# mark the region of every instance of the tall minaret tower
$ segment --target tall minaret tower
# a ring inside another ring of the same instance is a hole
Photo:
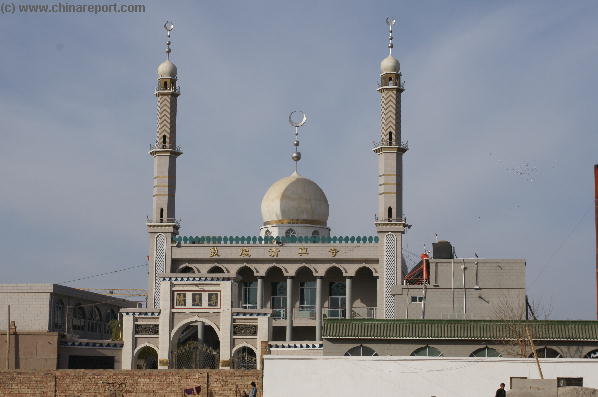
[[[180,149],[176,144],[176,127],[177,99],[181,92],[177,84],[177,68],[170,60],[171,47],[170,34],[174,27],[172,23],[166,22],[164,26],[167,32],[166,51],[167,60],[161,63],[157,70],[158,75],[155,93],[157,100],[157,131],[155,143],[151,145],[149,153],[154,159],[153,198],[152,217],[148,219],[147,226],[150,241],[149,270],[148,307],[159,307],[160,287],[158,274],[170,272],[170,244],[173,235],[178,233],[179,225],[175,217],[176,163],[176,158],[182,154]]]
[[[407,150],[407,145],[401,141],[401,98],[404,88],[401,78],[399,61],[392,56],[393,43],[392,28],[396,21],[393,17],[386,19],[389,30],[389,40],[388,44],[389,54],[381,63],[380,81],[378,91],[381,97],[381,118],[380,141],[376,143],[373,150],[378,156],[378,210],[375,223],[376,229],[381,242],[380,257],[380,263],[383,264],[382,289],[378,291],[379,318],[396,318],[394,298],[391,294],[393,286],[402,283],[403,274],[402,263],[402,238],[406,225],[402,207],[402,156]]]

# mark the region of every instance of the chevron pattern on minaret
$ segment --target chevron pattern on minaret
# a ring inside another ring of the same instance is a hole
[[[157,105],[157,140],[159,141],[162,135],[166,134],[170,144],[174,144],[174,139],[176,131],[177,98],[173,96],[158,96]]]
[[[386,90],[382,92],[381,99],[381,139],[385,141],[388,139],[388,131],[393,131],[395,141],[400,143],[401,129],[401,117],[400,94],[397,90]]]

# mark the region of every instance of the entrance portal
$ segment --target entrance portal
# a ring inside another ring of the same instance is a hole
[[[209,325],[199,321],[199,322],[187,325],[181,330],[173,352],[174,368],[179,369],[218,369],[220,361],[219,356],[220,343],[216,331]]]

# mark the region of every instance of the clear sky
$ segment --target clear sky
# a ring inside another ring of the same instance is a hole
[[[377,159],[371,148],[379,129],[378,64],[387,54],[385,16],[396,16],[395,49],[407,87],[403,97],[403,136],[411,147],[404,158],[404,212],[412,227],[406,236],[406,249],[417,255],[438,236],[454,243],[458,257],[526,258],[528,294],[560,319],[592,319],[595,315],[593,163],[598,163],[598,73],[598,3],[594,1],[310,1],[147,1],[144,14],[2,14],[2,48],[0,104],[1,240],[2,283],[60,282],[146,263],[147,247],[145,220],[151,211],[152,160],[147,151],[154,138],[156,119],[154,89],[157,65],[164,60],[164,21],[174,20],[172,60],[177,64],[182,95],[179,99],[178,140],[185,154],[178,159],[177,210],[184,235],[256,235],[261,222],[260,201],[270,184],[292,172],[292,131],[286,120],[291,109],[303,109],[310,117],[302,133],[300,172],[320,184],[329,199],[331,232],[337,235],[372,235],[377,199]],[[66,284],[78,287],[145,288],[146,268],[138,268]]]

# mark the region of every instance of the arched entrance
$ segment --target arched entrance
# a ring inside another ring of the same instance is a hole
[[[186,325],[178,332],[174,346],[173,353],[173,368],[180,369],[218,369],[220,361],[220,343],[218,335],[216,331],[211,325],[201,321],[197,321]]]
[[[134,365],[134,369],[158,369],[158,354],[155,348],[149,346],[145,346],[138,350],[135,356]]]
[[[247,346],[242,346],[235,351],[232,358],[231,363],[231,368],[234,369],[246,369],[244,370],[256,369],[257,367],[256,353],[251,347]]]

